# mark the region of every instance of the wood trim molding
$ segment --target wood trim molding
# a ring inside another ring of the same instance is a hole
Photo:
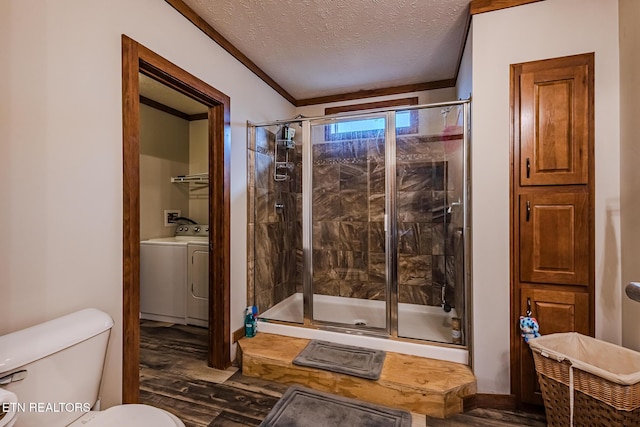
[[[123,314],[122,397],[124,403],[137,403],[139,391],[140,332],[138,323],[140,298],[139,278],[140,274],[140,254],[139,241],[140,237],[139,162],[140,145],[139,140],[140,115],[138,106],[139,98],[138,67],[139,59],[138,44],[127,37],[122,37],[122,66],[123,138]]]
[[[458,58],[455,73],[455,80],[454,87],[457,83],[458,79],[460,70],[462,63],[465,48],[469,37],[472,18],[472,14],[468,13],[465,25],[464,33],[459,50]]]
[[[513,7],[519,6],[536,2],[544,0],[472,0],[470,4],[470,15],[472,15]]]
[[[297,101],[296,106],[303,106],[346,101],[373,97],[384,96],[428,90],[455,87],[456,78],[444,80],[399,86],[385,88],[359,91],[355,92],[304,99]]]
[[[382,101],[347,105],[325,108],[325,115],[347,112],[367,110],[381,108],[404,106],[418,105],[418,97],[412,97],[410,98],[404,98]]]
[[[209,345],[215,347],[209,351],[209,366],[219,369],[225,369],[231,365],[230,352],[231,341],[230,322],[230,211],[230,172],[231,134],[230,99],[225,96],[226,102],[217,108],[209,108],[209,173],[210,177],[209,194],[210,242],[209,255],[210,274],[209,293],[211,302],[209,309]]]
[[[242,327],[234,331],[232,335],[233,343],[235,343],[245,336],[245,332],[244,327]]]
[[[196,114],[193,114],[188,116],[188,120],[190,121],[203,120],[208,119],[208,113],[200,113]]]
[[[123,366],[122,394],[124,403],[137,403],[139,396],[139,361],[140,253],[139,249],[140,233],[140,211],[139,160],[140,156],[139,131],[140,120],[139,105],[140,101],[138,75],[143,73],[166,85],[190,96],[208,107],[209,129],[209,173],[210,177],[209,196],[210,247],[209,256],[210,271],[209,284],[210,303],[209,312],[209,336],[208,365],[218,369],[225,369],[231,365],[230,354],[230,149],[230,98],[214,88],[126,36],[122,34],[123,160]]]
[[[171,115],[175,116],[184,120],[189,120],[189,115],[159,102],[153,100],[140,95],[140,103],[146,105],[150,107],[164,112]]]
[[[208,113],[187,114],[179,110],[173,108],[162,103],[146,97],[140,95],[140,103],[182,119],[189,121],[201,120],[208,119]]]
[[[287,100],[294,105],[296,105],[296,99],[291,95],[260,68],[243,53],[232,44],[186,4],[181,0],[164,0],[169,4],[193,24],[207,35],[215,42],[235,58]]]
[[[468,411],[477,408],[495,409],[504,410],[513,410],[517,409],[517,401],[516,396],[511,394],[507,395],[489,394],[479,393],[464,399],[463,404],[463,411]]]

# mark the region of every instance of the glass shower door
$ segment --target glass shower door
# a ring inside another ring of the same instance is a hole
[[[308,199],[311,222],[307,229],[310,236],[310,276],[311,300],[307,306],[313,323],[368,330],[388,333],[387,302],[388,298],[385,220],[386,191],[385,166],[385,142],[388,125],[386,114],[372,115],[310,122],[310,150],[307,160],[310,164],[310,183],[311,191]]]
[[[463,105],[451,105],[396,112],[397,116],[410,113],[410,126],[399,126],[400,118],[396,130],[396,177],[395,186],[397,233],[398,332],[400,337],[456,344],[463,344],[464,282],[464,261],[463,228],[464,224],[465,176]]]

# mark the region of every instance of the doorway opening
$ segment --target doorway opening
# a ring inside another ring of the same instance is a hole
[[[207,172],[209,180],[208,193],[209,257],[208,292],[208,366],[222,370],[230,366],[230,253],[229,248],[230,236],[229,227],[230,209],[229,194],[230,172],[230,101],[229,97],[123,34],[122,40],[123,150],[123,403],[134,403],[138,402],[139,386],[140,332],[139,327],[140,307],[140,90],[139,77],[143,75],[199,102],[207,108],[208,161]]]

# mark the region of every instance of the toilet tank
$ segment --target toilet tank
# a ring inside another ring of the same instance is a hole
[[[109,315],[97,309],[86,309],[0,337],[0,388],[16,394],[18,398],[18,415],[15,427],[59,427],[66,426],[87,412],[97,402],[109,335],[113,322]],[[12,374],[15,379],[24,376],[23,379],[4,384]]]

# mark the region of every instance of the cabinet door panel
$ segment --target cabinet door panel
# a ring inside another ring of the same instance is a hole
[[[520,185],[551,185],[588,184],[589,113],[588,70],[587,64],[575,66],[546,70],[527,71],[524,68],[520,78],[520,111]]]
[[[587,285],[589,278],[589,246],[588,195],[584,193],[552,193],[546,194],[524,193],[520,195],[520,281],[527,282],[581,285]]]
[[[532,316],[536,318],[540,326],[540,333],[544,335],[555,333],[575,331],[587,335],[589,334],[589,298],[587,293],[580,292],[562,291],[522,287],[521,292],[521,312],[525,314],[527,307],[531,307]],[[520,348],[521,386],[521,396],[523,402],[535,404],[543,404],[536,375],[532,352],[528,345],[521,339]]]

